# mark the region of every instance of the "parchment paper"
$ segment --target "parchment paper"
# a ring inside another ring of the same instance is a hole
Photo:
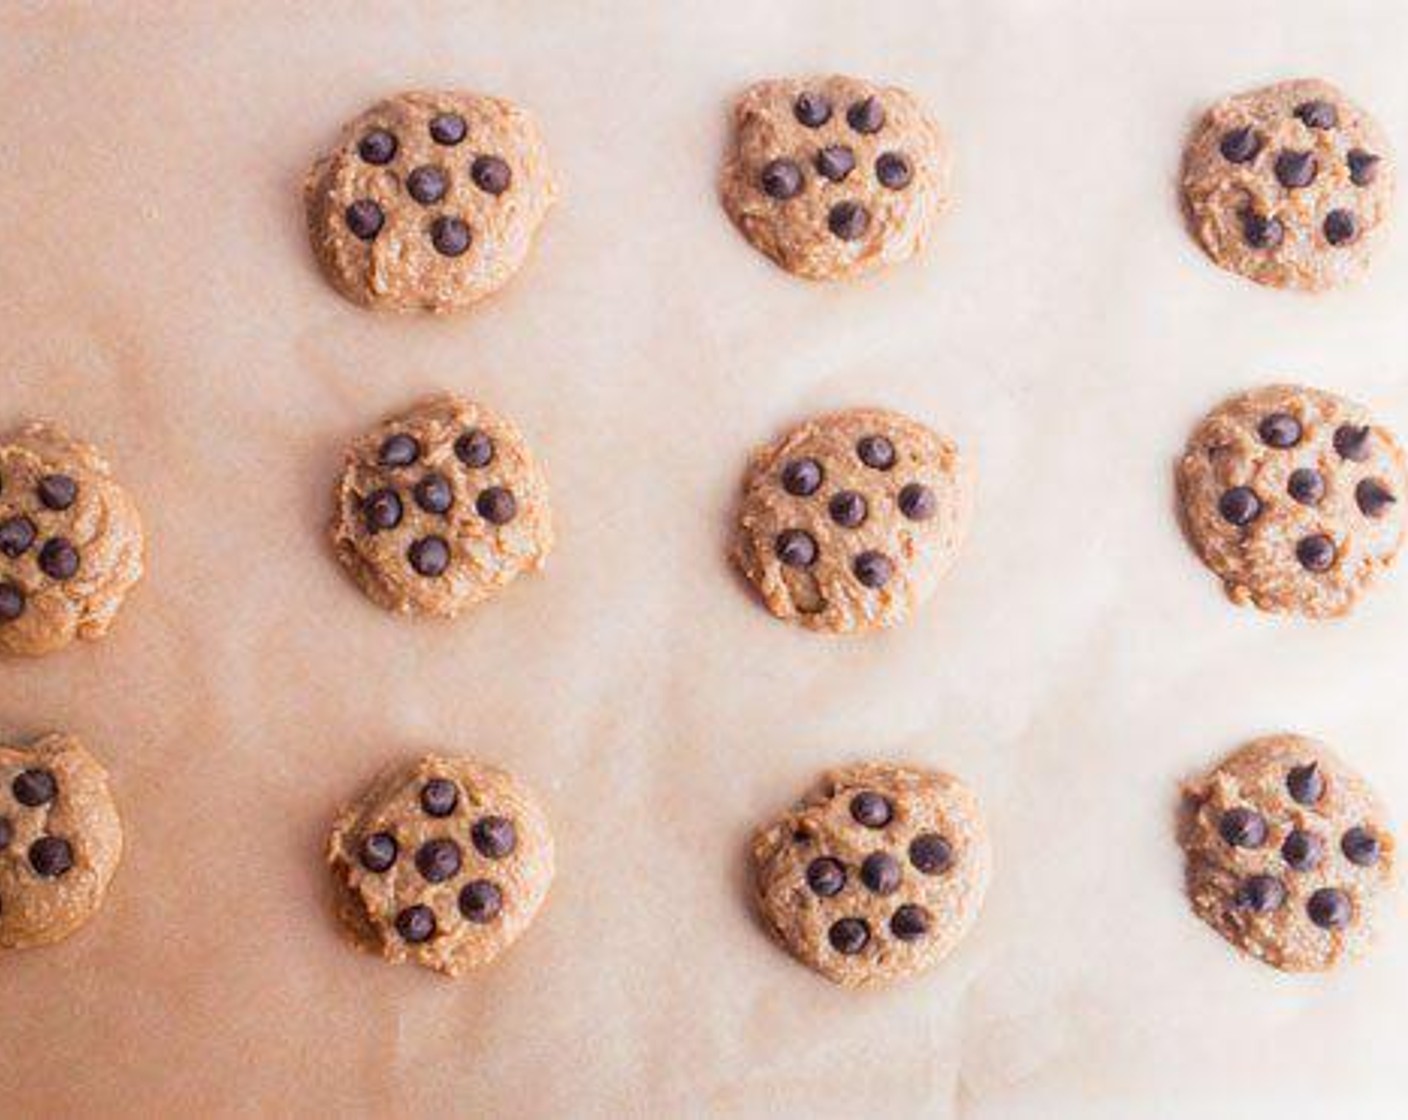
[[[40,662],[0,665],[0,730],[13,737],[60,726],[81,734],[111,768],[129,847],[101,916],[65,945],[0,960],[0,1111],[7,1115],[924,1116],[1402,1115],[1408,935],[1401,898],[1378,954],[1337,976],[1289,978],[1238,956],[1187,912],[1172,827],[1178,782],[1252,735],[1286,728],[1323,736],[1351,758],[1408,825],[1403,683],[1408,672],[1408,572],[1397,572],[1349,622],[1317,626],[1233,609],[1179,537],[1170,468],[1196,418],[1231,390],[1291,376],[1363,399],[1408,434],[1408,260],[1401,228],[1362,285],[1318,299],[1259,289],[1208,264],[1181,225],[1175,183],[1184,133],[1203,105],[1226,92],[1301,73],[1341,82],[1408,152],[1404,5],[1172,0],[901,2],[131,3],[7,5],[0,16],[0,380],[0,420],[56,418],[108,450],[148,521],[150,570],[109,641]],[[457,85],[511,95],[539,113],[565,189],[532,262],[502,297],[458,319],[380,317],[346,305],[319,278],[304,238],[300,176],[345,120],[389,90]],[[979,463],[975,534],[939,598],[907,629],[867,641],[830,641],[772,621],[730,572],[722,554],[738,478],[750,448],[816,409],[867,402],[900,407],[953,434]],[[875,756],[919,760],[958,772],[982,793],[996,843],[996,878],[976,933],[934,974],[878,994],[833,991],[767,941],[747,905],[746,837],[831,762]],[[349,950],[332,920],[320,851],[333,811],[387,761],[433,747],[510,765],[542,791],[558,838],[559,879],[539,922],[499,966],[456,985]],[[869,283],[823,288],[787,278],[741,242],[714,197],[730,97],[757,76],[835,69],[905,83],[932,105],[955,144],[958,201],[925,259]],[[547,466],[561,533],[549,570],[459,624],[419,626],[373,609],[341,574],[323,540],[340,445],[389,410],[439,387],[472,393],[518,420]]]

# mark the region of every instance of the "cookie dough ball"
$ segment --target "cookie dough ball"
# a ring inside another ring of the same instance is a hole
[[[754,454],[744,480],[733,558],[774,616],[817,630],[837,633],[872,630],[902,623],[932,592],[952,562],[967,530],[973,479],[953,442],[902,414],[878,409],[855,409],[827,414],[804,423]]]
[[[845,987],[866,986],[916,974],[943,959],[962,939],[977,917],[990,876],[990,845],[975,797],[961,782],[945,773],[889,764],[862,764],[831,771],[803,800],[756,836],[753,851],[759,907],[768,928],[793,956],[828,979]]]
[[[1199,241],[1216,264],[1258,282],[1275,287],[1318,291],[1345,283],[1361,273],[1381,238],[1394,192],[1394,171],[1383,134],[1374,120],[1333,86],[1317,79],[1285,82],[1225,99],[1209,109],[1193,134],[1185,154],[1183,188],[1190,219]]]
[[[127,594],[143,573],[143,530],[137,510],[124,490],[113,480],[109,465],[94,448],[71,438],[55,425],[35,422],[0,446],[0,654],[35,656],[57,651],[77,639],[94,640],[108,633]]]
[[[537,124],[528,113],[504,99],[462,92],[407,92],[378,103],[346,127],[336,148],[312,167],[304,187],[313,250],[332,285],[354,303],[376,309],[448,311],[468,306],[502,288],[522,265],[557,189]]]
[[[488,964],[506,950],[530,925],[546,897],[554,872],[553,843],[543,814],[531,792],[512,774],[463,758],[428,756],[413,764],[389,768],[335,821],[327,854],[336,884],[340,917],[355,943],[397,964],[408,960],[451,977]]]
[[[332,536],[337,557],[367,595],[384,608],[400,613],[450,618],[497,593],[521,574],[541,569],[554,542],[546,482],[521,434],[513,425],[484,406],[444,394],[422,402],[388,420],[350,445],[337,491]]]
[[[1359,954],[1371,943],[1382,894],[1391,881],[1395,848],[1383,809],[1367,785],[1321,743],[1295,735],[1277,735],[1255,741],[1228,757],[1207,775],[1186,787],[1181,842],[1186,854],[1187,889],[1194,911],[1234,946],[1286,972],[1323,971]]]
[[[0,745],[0,948],[13,949],[49,944],[65,938],[87,922],[100,907],[122,852],[122,829],[103,768],[75,737],[54,733],[28,746]]]
[[[1403,539],[1403,498],[1408,489],[1403,452],[1395,438],[1359,405],[1319,390],[1280,384],[1242,394],[1217,407],[1195,430],[1177,471],[1186,531],[1207,566],[1223,580],[1229,595],[1236,603],[1317,618],[1347,614],[1379,573],[1394,561]]]
[[[723,206],[747,240],[789,272],[812,280],[849,279],[911,258],[925,245],[935,221],[949,203],[949,159],[938,127],[910,92],[843,76],[762,81],[749,88],[736,103],[734,147],[725,163],[721,184]]]

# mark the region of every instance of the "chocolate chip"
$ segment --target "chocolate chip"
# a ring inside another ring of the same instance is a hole
[[[13,839],[13,827],[9,818],[0,816],[0,850],[6,849]]]
[[[1336,127],[1338,117],[1335,105],[1321,98],[1302,103],[1295,108],[1294,113],[1307,127],[1320,130],[1327,130]]]
[[[511,186],[512,174],[509,164],[499,157],[490,155],[480,155],[472,162],[470,172],[472,181],[481,190],[495,197],[502,194]]]
[[[898,507],[903,515],[910,520],[922,521],[931,519],[937,513],[937,499],[933,489],[918,483],[908,483],[900,491],[898,497]]]
[[[20,515],[9,518],[0,523],[0,553],[13,559],[23,555],[32,545],[37,534],[36,526],[28,517]]]
[[[1258,848],[1266,842],[1268,830],[1265,819],[1253,810],[1243,807],[1235,807],[1224,812],[1219,821],[1219,833],[1226,843],[1235,847],[1250,848]]]
[[[406,181],[407,191],[416,202],[427,205],[437,202],[445,196],[448,188],[448,178],[440,168],[432,166],[420,166],[411,171]]]
[[[1293,800],[1302,805],[1315,805],[1324,793],[1324,781],[1316,762],[1306,764],[1294,767],[1288,771],[1286,781],[1287,789]]]
[[[44,878],[53,878],[61,876],[71,870],[74,865],[74,856],[72,848],[68,841],[59,837],[43,836],[32,843],[28,851],[29,862],[36,873]]]
[[[1260,500],[1250,487],[1233,487],[1223,493],[1219,501],[1219,512],[1223,519],[1233,525],[1243,527],[1249,524],[1259,516],[1262,508]]]
[[[886,120],[884,108],[878,98],[871,96],[851,104],[847,110],[846,119],[852,129],[863,134],[874,134],[882,129]]]
[[[818,128],[829,121],[833,111],[831,103],[825,96],[809,92],[803,92],[796,99],[794,106],[794,114],[799,123],[810,128]]]
[[[1299,468],[1290,475],[1288,481],[1288,492],[1299,503],[1312,506],[1317,505],[1323,500],[1326,490],[1324,478],[1318,471],[1310,468]]]
[[[1371,185],[1377,177],[1380,163],[1380,157],[1361,149],[1352,149],[1347,154],[1347,163],[1350,173],[1351,180],[1355,185],[1363,187]]]
[[[403,509],[400,497],[394,489],[384,488],[373,492],[366,497],[363,503],[363,512],[369,532],[373,533],[393,529],[402,521]]]
[[[1280,449],[1287,449],[1295,446],[1300,442],[1303,432],[1301,423],[1291,414],[1282,412],[1268,415],[1259,423],[1258,432],[1263,442],[1269,446]]]
[[[442,256],[455,257],[461,255],[469,248],[472,238],[471,232],[467,224],[458,218],[442,215],[433,222],[431,228],[431,239],[435,248]]]
[[[13,583],[5,582],[0,584],[0,623],[15,621],[23,615],[25,608],[25,597],[23,591]]]
[[[1332,245],[1339,246],[1350,242],[1357,236],[1357,222],[1354,213],[1345,209],[1334,209],[1327,214],[1323,223],[1323,231],[1327,241]]]
[[[1242,211],[1241,217],[1244,241],[1251,247],[1257,249],[1272,249],[1280,245],[1284,237],[1284,227],[1277,218],[1262,215],[1250,209]]]
[[[443,818],[452,814],[457,806],[459,797],[457,788],[453,782],[446,778],[430,778],[421,789],[420,800],[422,808],[430,817]]]
[[[810,567],[817,559],[817,546],[813,536],[802,530],[788,529],[777,535],[774,546],[777,557],[785,565],[792,567]]]
[[[517,502],[511,491],[503,487],[489,487],[479,493],[476,500],[476,510],[483,519],[494,525],[504,525],[513,520],[517,512]]]
[[[868,513],[868,505],[865,498],[859,492],[846,490],[839,492],[833,496],[828,504],[828,511],[832,520],[843,528],[856,528],[866,520]]]
[[[948,870],[952,863],[953,855],[951,844],[937,833],[930,832],[918,835],[911,842],[908,849],[910,861],[918,870],[927,875],[938,875]]]
[[[1295,189],[1307,187],[1314,181],[1318,170],[1318,165],[1312,153],[1306,151],[1284,150],[1277,156],[1274,166],[1275,174],[1279,182],[1288,189]]]
[[[794,161],[786,159],[773,159],[763,169],[760,176],[761,189],[770,197],[779,200],[788,200],[800,193],[803,185],[802,171]]]
[[[1303,872],[1313,869],[1323,858],[1323,843],[1320,838],[1309,832],[1299,829],[1293,829],[1286,837],[1281,848],[1281,856],[1292,869]]]
[[[396,434],[387,438],[380,446],[378,460],[382,466],[401,467],[412,464],[418,460],[422,452],[419,442],[412,436],[405,434]]]
[[[438,838],[427,841],[420,846],[415,855],[415,865],[423,879],[431,883],[438,883],[450,879],[460,871],[462,864],[461,848],[452,839]]]
[[[363,867],[374,873],[383,873],[393,866],[398,856],[399,846],[394,836],[387,832],[379,832],[367,836],[360,846],[359,859]]]
[[[855,794],[850,803],[850,811],[854,820],[863,826],[875,829],[883,828],[892,820],[893,808],[889,799],[875,791],[862,791]]]
[[[1376,519],[1382,517],[1389,508],[1397,502],[1396,496],[1378,479],[1363,479],[1356,487],[1355,496],[1358,507],[1365,516]]]
[[[350,231],[358,238],[364,241],[371,241],[378,235],[384,224],[384,214],[380,206],[373,200],[364,198],[352,202],[345,210],[345,222]]]
[[[849,241],[857,240],[864,236],[869,226],[870,219],[868,211],[858,203],[848,200],[837,203],[831,208],[828,215],[828,228],[839,239]]]
[[[485,924],[497,917],[502,908],[502,893],[495,884],[487,880],[479,879],[466,884],[461,890],[458,897],[458,906],[461,913],[468,921],[478,924]]]
[[[891,190],[900,190],[908,186],[912,180],[913,172],[909,160],[902,154],[895,152],[885,152],[878,157],[875,164],[876,176],[881,185]]]
[[[58,790],[56,778],[50,769],[31,768],[20,773],[12,782],[12,792],[15,798],[20,804],[32,808],[51,802],[56,798]]]
[[[842,145],[833,145],[822,148],[815,157],[815,166],[818,173],[832,182],[841,182],[854,170],[856,163],[854,154],[850,148]]]
[[[1356,462],[1366,462],[1370,457],[1371,428],[1367,426],[1346,424],[1338,427],[1333,436],[1333,444],[1336,451],[1343,459]]]
[[[886,585],[893,576],[893,563],[883,554],[872,549],[858,555],[853,562],[852,571],[858,581],[865,586],[872,589],[879,589]]]
[[[930,919],[928,912],[921,907],[913,904],[906,904],[897,908],[890,921],[890,928],[893,935],[901,941],[913,941],[923,937],[929,931]]]
[[[1316,534],[1302,539],[1297,545],[1296,554],[1299,561],[1306,570],[1317,573],[1327,572],[1334,564],[1337,557],[1337,549],[1334,543],[1329,537],[1322,534]]]
[[[52,579],[59,581],[69,580],[77,574],[80,564],[80,554],[66,538],[56,537],[46,542],[40,551],[38,563],[41,570]]]
[[[823,480],[824,473],[821,465],[817,460],[809,458],[790,461],[784,468],[781,475],[782,486],[788,493],[798,497],[809,497],[818,490]]]
[[[1346,859],[1359,866],[1372,866],[1377,863],[1380,857],[1380,842],[1372,832],[1361,826],[1354,826],[1347,830],[1341,838],[1341,849]]]
[[[488,434],[479,429],[474,429],[461,435],[456,441],[454,447],[456,455],[468,468],[479,469],[488,465],[494,457],[494,444]]]
[[[844,866],[836,859],[829,857],[821,857],[811,861],[806,870],[806,881],[812,892],[820,897],[833,897],[844,888],[847,877]]]
[[[1349,899],[1343,891],[1335,888],[1320,888],[1313,893],[1307,903],[1307,913],[1310,919],[1316,926],[1326,929],[1339,929],[1348,925],[1351,919],[1352,911]]]
[[[900,865],[894,857],[885,852],[874,852],[867,856],[861,867],[861,878],[866,887],[874,893],[884,895],[892,893],[900,887],[902,875]]]
[[[896,459],[895,449],[890,440],[880,435],[869,435],[860,439],[856,445],[856,451],[859,458],[864,465],[873,469],[885,471],[890,469],[894,466]]]
[[[487,816],[477,819],[471,830],[471,836],[475,849],[487,859],[501,859],[511,854],[515,850],[517,843],[516,827],[512,821],[503,816]]]
[[[452,507],[454,500],[453,490],[449,481],[440,473],[431,473],[422,478],[415,486],[413,492],[417,504],[428,513],[443,514]]]
[[[367,163],[380,166],[389,163],[395,156],[398,149],[398,141],[392,133],[384,129],[374,129],[365,134],[359,144],[358,151],[361,158]]]
[[[1257,874],[1249,877],[1238,886],[1234,898],[1234,904],[1240,909],[1250,910],[1257,913],[1268,913],[1276,911],[1283,905],[1286,895],[1285,887],[1276,877],[1266,874]]]
[[[1263,146],[1263,139],[1251,126],[1242,126],[1226,132],[1220,139],[1219,150],[1223,157],[1230,162],[1240,164],[1253,160]]]
[[[39,478],[36,487],[37,494],[44,507],[54,511],[63,511],[68,509],[75,503],[78,488],[75,480],[70,476],[62,474],[50,474]]]
[[[858,918],[843,918],[832,924],[828,932],[828,939],[832,947],[838,952],[845,955],[856,955],[864,949],[870,938],[870,930],[867,922]]]
[[[402,910],[396,915],[395,924],[398,934],[408,943],[416,944],[428,941],[435,935],[437,926],[434,912],[426,905],[416,904]]]
[[[461,143],[467,134],[467,124],[462,116],[452,113],[442,113],[434,117],[429,123],[429,132],[433,140],[441,145],[452,146]]]
[[[443,537],[433,535],[419,539],[412,543],[408,552],[408,559],[413,569],[420,575],[430,578],[440,576],[448,569],[450,560],[450,551],[448,543]]]

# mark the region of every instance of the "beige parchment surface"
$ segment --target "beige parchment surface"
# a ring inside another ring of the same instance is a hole
[[[1370,1116],[1403,1114],[1408,934],[1401,898],[1376,956],[1334,978],[1286,978],[1235,955],[1186,911],[1172,827],[1177,782],[1248,737],[1285,728],[1324,737],[1353,760],[1408,823],[1408,572],[1399,572],[1348,622],[1316,626],[1233,610],[1181,541],[1173,514],[1170,467],[1194,421],[1225,393],[1275,377],[1303,378],[1369,401],[1408,433],[1408,253],[1401,227],[1363,285],[1319,300],[1259,289],[1208,264],[1181,225],[1174,186],[1183,136],[1201,106],[1225,92],[1297,74],[1325,75],[1376,111],[1399,151],[1408,153],[1407,8],[1395,2],[830,2],[128,3],[0,7],[0,422],[55,418],[109,451],[150,527],[150,570],[108,642],[37,663],[0,665],[0,732],[79,732],[110,767],[130,841],[104,913],[66,945],[0,959],[0,1112],[7,1116]],[[461,319],[383,318],[352,308],[323,284],[304,241],[299,178],[343,121],[389,90],[442,84],[505,93],[537,111],[560,169],[564,195],[529,266],[506,294]],[[811,411],[857,402],[901,407],[955,435],[981,470],[974,535],[938,599],[904,632],[839,643],[775,623],[747,596],[722,559],[734,492],[749,449]],[[957,955],[921,981],[872,995],[833,991],[770,945],[746,906],[746,837],[829,763],[874,755],[950,767],[980,791],[992,823],[997,869],[985,914]],[[541,790],[556,832],[560,877],[539,922],[498,968],[454,985],[347,949],[332,922],[320,851],[333,812],[386,760],[429,749],[465,751],[511,767]],[[926,259],[873,281],[836,289],[793,281],[743,245],[714,198],[729,97],[757,76],[837,68],[906,84],[932,105],[955,144],[957,202]],[[370,607],[332,562],[323,534],[340,444],[386,412],[440,387],[477,395],[522,425],[550,473],[561,537],[547,572],[460,624],[416,626]]]

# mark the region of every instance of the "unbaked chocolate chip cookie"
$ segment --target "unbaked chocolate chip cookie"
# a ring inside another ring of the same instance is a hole
[[[935,221],[949,203],[949,155],[937,126],[910,92],[843,76],[762,81],[749,88],[736,103],[734,145],[723,170],[721,192],[724,207],[747,240],[789,272],[811,279],[831,280],[854,277],[912,257],[925,245]]]
[[[1318,390],[1280,384],[1241,394],[1218,407],[1196,428],[1177,472],[1186,529],[1203,560],[1223,581],[1232,600],[1270,611],[1290,611],[1316,618],[1346,614],[1377,575],[1394,561],[1403,539],[1403,498],[1408,489],[1403,452],[1393,435],[1357,404]]]
[[[1384,137],[1374,120],[1330,84],[1317,80],[1289,81],[1226,99],[1211,107],[1195,131],[1185,153],[1183,192],[1193,227],[1206,252],[1220,266],[1268,286],[1318,291],[1341,284],[1363,271],[1386,223],[1394,189],[1394,173]]]
[[[745,477],[733,558],[775,616],[834,633],[871,630],[901,623],[930,595],[956,555],[967,527],[973,480],[953,442],[902,414],[878,409],[854,409],[823,415],[804,423],[754,454]]]
[[[407,92],[378,103],[347,126],[336,148],[314,165],[306,180],[305,195],[311,241],[321,266],[335,288],[354,303],[377,309],[449,311],[470,305],[503,287],[524,262],[538,228],[558,193],[538,126],[527,112],[503,99],[461,92]]]
[[[103,768],[75,737],[54,733],[28,746],[0,745],[0,948],[23,948],[58,942],[85,924],[100,907],[122,852],[122,829]]]
[[[886,764],[860,764],[828,772],[812,792],[754,839],[753,854],[760,911],[768,927],[789,953],[830,980],[846,987],[864,986],[915,974],[936,964],[958,944],[976,919],[990,877],[990,844],[974,795],[957,779],[940,772]]]
[[[138,512],[124,490],[113,480],[109,465],[94,448],[71,438],[56,426],[34,422],[0,446],[0,653],[34,656],[56,651],[77,639],[97,639],[109,631],[128,591],[142,577],[144,536]]]
[[[1258,740],[1232,754],[1204,777],[1186,787],[1181,839],[1187,858],[1187,887],[1194,911],[1233,945],[1273,966],[1288,971],[1320,971],[1361,953],[1372,940],[1381,895],[1392,879],[1395,845],[1381,806],[1367,785],[1322,744],[1296,735],[1279,735]]]
[[[336,820],[326,854],[337,886],[339,913],[355,943],[397,964],[408,960],[452,977],[490,963],[528,928],[546,897],[554,872],[553,843],[543,814],[530,790],[503,770],[461,758],[428,756],[413,764],[389,768]]]
[[[491,596],[523,573],[541,569],[554,542],[546,482],[520,433],[512,424],[483,406],[448,394],[423,401],[352,443],[337,490],[332,536],[338,558],[373,602],[396,612],[449,618]]]

